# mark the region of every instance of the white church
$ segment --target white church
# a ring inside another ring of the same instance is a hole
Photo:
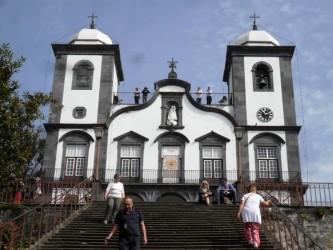
[[[75,180],[80,181],[93,176],[103,189],[107,182],[112,180],[115,173],[121,174],[126,192],[144,201],[160,201],[169,196],[174,196],[187,202],[196,201],[198,187],[203,180],[207,180],[213,187],[221,177],[227,177],[230,182],[251,181],[265,183],[292,183],[301,181],[301,172],[299,154],[298,137],[301,127],[296,124],[296,117],[291,62],[295,48],[295,45],[281,45],[277,40],[264,30],[258,30],[254,19],[252,30],[239,36],[232,44],[227,46],[223,81],[227,83],[228,92],[215,97],[211,104],[206,104],[206,93],[201,94],[202,101],[197,100],[196,89],[188,82],[177,78],[176,63],[173,59],[169,62],[170,71],[167,78],[148,85],[150,92],[145,102],[141,92],[139,102],[134,100],[134,91],[130,97],[118,91],[124,78],[122,68],[119,45],[114,43],[108,35],[95,28],[93,20],[90,28],[84,28],[70,38],[67,43],[52,44],[56,61],[55,65],[52,92],[62,106],[62,110],[53,114],[45,125],[47,133],[44,163],[45,178],[55,180]]]

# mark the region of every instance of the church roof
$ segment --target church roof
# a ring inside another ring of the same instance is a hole
[[[70,38],[68,42],[70,44],[113,44],[111,39],[109,36],[102,32],[97,29],[91,28],[84,28]]]
[[[272,36],[267,32],[263,30],[257,30],[255,29],[243,34],[236,38],[234,45],[254,46],[280,46],[279,42]]]

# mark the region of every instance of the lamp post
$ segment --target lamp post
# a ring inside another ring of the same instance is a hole
[[[103,137],[104,131],[102,127],[97,127],[94,129],[95,133],[96,140],[95,155],[95,161],[96,159],[95,166],[95,170],[94,172],[95,180],[99,180],[99,157],[100,145],[100,141]]]
[[[95,180],[92,184],[92,201],[99,201],[100,195],[100,182],[98,181],[99,179],[99,157],[100,145],[100,141],[103,137],[104,132],[103,127],[96,127],[94,129],[96,141],[95,152],[95,165],[94,174]]]
[[[237,141],[237,148],[236,146],[237,154],[237,181],[240,182],[242,181],[242,175],[241,170],[242,172],[241,165],[241,142],[243,135],[244,129],[241,127],[235,127],[234,132],[235,132],[235,136]]]

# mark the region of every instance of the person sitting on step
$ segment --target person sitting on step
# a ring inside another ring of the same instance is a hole
[[[236,191],[235,187],[231,184],[229,184],[227,178],[221,178],[219,181],[220,183],[217,189],[217,200],[218,204],[224,203],[224,199],[227,198],[234,204],[236,203]]]
[[[212,193],[209,188],[209,184],[205,179],[201,184],[199,191],[199,203],[203,203],[207,205],[207,206],[211,206],[211,199]]]

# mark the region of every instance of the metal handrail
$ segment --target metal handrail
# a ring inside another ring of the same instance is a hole
[[[269,207],[261,207],[261,211],[263,220],[262,229],[264,229],[266,233],[266,236],[268,236],[275,247],[282,250],[291,250],[295,249],[299,250],[314,249],[322,249],[322,250],[326,249],[317,242],[306,232],[299,226],[292,221],[288,216],[283,213],[280,208],[273,204]]]
[[[91,178],[89,178],[77,184],[74,182],[54,182],[54,186],[50,188],[48,195],[46,194],[47,200],[38,205],[36,205],[31,209],[14,218],[7,221],[7,223],[0,225],[0,249],[21,249],[26,248],[30,249],[34,245],[39,244],[44,236],[48,235],[57,230],[57,228],[71,218],[74,213],[80,210],[83,206],[87,205],[90,197],[91,189]]]

